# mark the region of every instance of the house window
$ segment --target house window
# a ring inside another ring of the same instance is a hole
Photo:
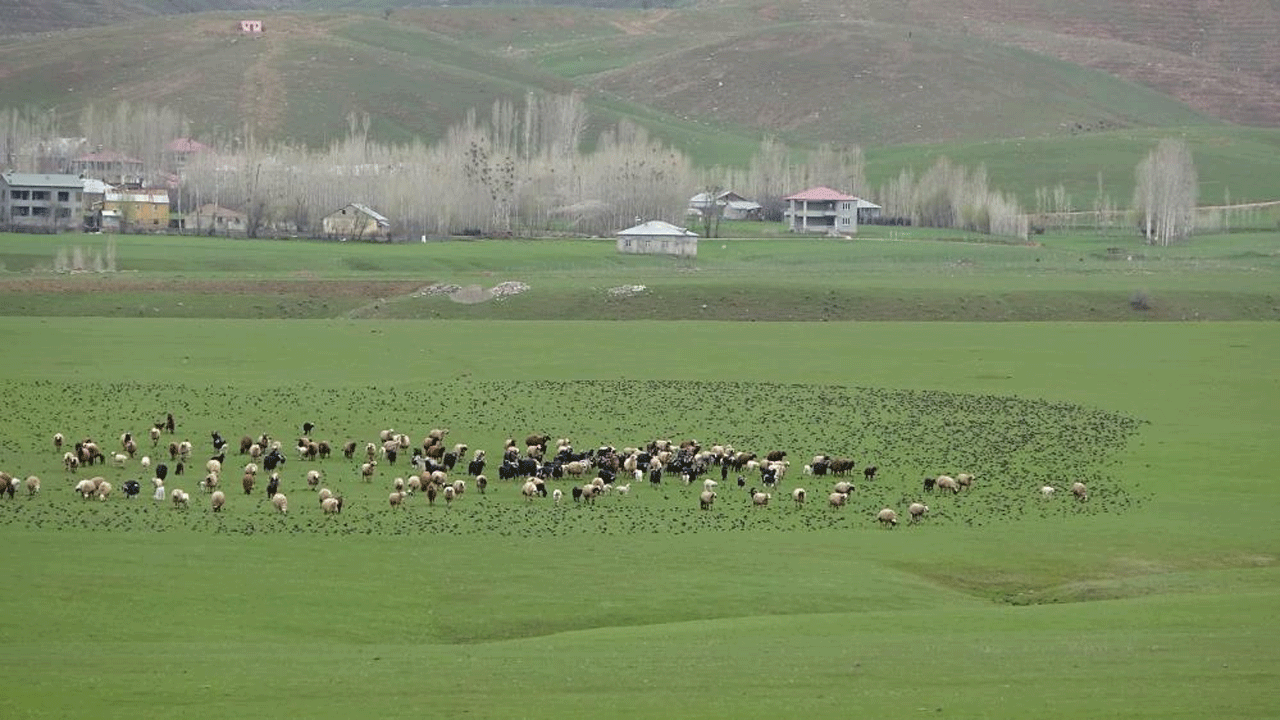
[[[60,202],[68,202],[70,198],[70,191],[58,191],[57,196],[57,200]]]
[[[47,201],[49,198],[49,191],[31,191],[31,199],[34,200]]]
[[[841,210],[846,211],[850,210],[851,208],[851,203],[849,202],[842,202],[841,205]]]
[[[30,216],[31,212],[31,208],[28,206],[13,206],[13,212],[14,216],[23,217]]]
[[[56,217],[64,219],[70,217],[71,212],[70,208],[58,208],[56,213]]]
[[[11,190],[11,199],[16,200],[30,200],[30,192],[26,190]]]
[[[33,216],[45,217],[49,216],[49,207],[45,206],[35,206],[31,208]]]

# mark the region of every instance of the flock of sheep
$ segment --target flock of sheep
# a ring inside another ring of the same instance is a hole
[[[636,482],[658,488],[664,483],[699,487],[699,509],[711,510],[724,490],[736,485],[749,507],[765,508],[780,490],[791,466],[785,451],[777,450],[764,454],[737,450],[728,444],[703,445],[695,440],[678,441],[656,440],[630,447],[599,446],[580,453],[566,437],[552,441],[548,434],[531,434],[521,443],[509,438],[496,465],[497,477],[518,487],[527,503],[549,497],[557,506],[570,497],[574,503],[593,504],[603,495],[627,496]],[[388,428],[380,432],[377,441],[347,441],[337,448],[346,460],[356,463],[358,482],[369,484],[387,468],[407,467],[406,475],[393,475],[387,500],[389,510],[403,509],[414,495],[450,506],[466,494],[469,481],[450,477],[462,468],[478,492],[484,494],[489,485],[487,453],[462,443],[446,444],[447,429],[434,429],[415,445],[408,435]],[[332,442],[312,439],[313,424],[304,422],[301,435],[288,446],[264,434],[242,436],[238,445],[239,460],[228,459],[233,446],[217,432],[211,433],[209,454],[200,467],[197,487],[209,496],[209,510],[221,513],[229,501],[221,479],[227,470],[240,475],[243,494],[253,496],[261,474],[266,474],[266,497],[275,513],[288,514],[289,498],[281,490],[282,474],[287,461],[319,463],[332,458],[336,446]],[[175,425],[172,414],[146,431],[152,454],[146,454],[132,432],[119,436],[120,451],[106,451],[91,437],[70,444],[60,432],[51,438],[68,475],[108,463],[118,470],[137,468],[150,476],[151,497],[181,510],[190,507],[191,495],[181,488],[166,489],[168,479],[186,475],[196,452],[191,440],[164,442],[164,434],[174,435]],[[834,481],[826,495],[828,508],[843,509],[857,488],[846,476],[860,471],[865,482],[874,482],[879,468],[870,465],[858,471],[852,459],[819,454],[803,466],[803,475],[817,483],[829,477]],[[308,493],[313,493],[323,515],[340,514],[347,500],[326,485],[324,472],[310,464],[303,477]],[[923,494],[968,492],[977,478],[972,472],[926,477],[920,487]],[[98,475],[76,481],[73,491],[84,499],[109,500],[115,488],[105,477]],[[30,498],[40,492],[41,478],[30,474],[24,481],[0,471],[0,493],[12,497],[21,485]],[[913,525],[929,514],[929,506],[919,500],[907,503],[906,518]],[[874,519],[884,528],[895,528],[900,521],[896,508],[882,507]],[[799,509],[809,501],[809,490],[796,486],[784,494]],[[143,486],[142,478],[123,481],[121,492],[127,499],[139,496]],[[1084,483],[1073,482],[1069,490],[1079,502],[1089,499]],[[1048,484],[1038,490],[1043,499],[1052,498],[1057,490]],[[568,481],[567,489],[547,487],[556,481]]]

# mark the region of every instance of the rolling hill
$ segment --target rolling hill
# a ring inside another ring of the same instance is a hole
[[[869,0],[854,4],[823,0],[792,3],[746,0],[682,4],[622,2],[496,7],[438,7],[431,3],[316,1],[193,0],[20,4],[0,23],[0,33],[97,22],[85,27],[12,35],[0,48],[0,103],[56,108],[68,126],[87,104],[110,107],[120,100],[170,105],[192,119],[194,135],[226,139],[250,124],[259,136],[322,145],[345,134],[350,112],[370,112],[374,138],[396,142],[437,139],[473,107],[484,113],[495,98],[518,100],[527,92],[584,92],[596,130],[623,117],[634,119],[704,164],[743,164],[764,133],[798,146],[855,142],[871,150],[903,146],[878,157],[937,154],[920,148],[931,144],[967,158],[1006,141],[1054,145],[1090,135],[1124,145],[1117,158],[1069,181],[1081,186],[1097,174],[1125,175],[1155,135],[1181,133],[1235,140],[1239,125],[1276,126],[1280,117],[1280,10],[1260,0],[1223,0],[1209,9],[1189,0],[1161,3],[1085,1],[1064,6],[1044,0]],[[234,24],[245,11],[266,21],[262,37],[241,36]],[[1204,152],[1215,153],[1220,144],[1205,142]],[[1229,165],[1231,152],[1214,162]]]

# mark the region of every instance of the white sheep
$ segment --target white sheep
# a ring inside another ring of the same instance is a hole
[[[60,451],[63,445],[64,441],[64,437],[62,433],[59,432],[54,434],[53,439],[53,443],[56,451]]]
[[[401,507],[403,500],[408,496],[408,492],[398,491],[394,491],[389,494],[389,504],[391,508]]]
[[[329,497],[322,500],[321,503],[322,511],[326,514],[335,514],[340,512],[341,504],[340,500],[335,497]]]
[[[41,482],[39,477],[33,475],[26,478],[25,483],[28,492],[28,496],[33,496],[40,491]]]
[[[226,501],[226,495],[221,491],[217,491],[212,494],[210,504],[211,508],[213,512],[220,512]]]
[[[532,480],[528,480],[521,486],[521,493],[528,501],[532,501],[538,494],[538,485]]]
[[[909,505],[908,511],[912,523],[918,522],[929,510],[927,505],[918,502],[914,502]]]
[[[856,489],[854,485],[847,481],[838,481],[833,488],[833,492],[845,494],[852,494]]]
[[[628,495],[631,488],[630,483],[628,484],[613,486],[613,491],[620,495]]]
[[[397,492],[405,490],[405,481],[403,477],[396,477],[393,481],[393,490],[397,491]]]
[[[771,498],[771,493],[757,492],[752,493],[751,499],[754,506],[759,507],[766,506]]]
[[[96,490],[96,494],[99,501],[105,501],[109,496],[113,489],[112,483],[104,480],[98,484]]]
[[[377,465],[377,460],[369,460],[361,465],[360,469],[362,480],[366,482],[372,482],[372,478]]]
[[[712,490],[708,489],[701,492],[699,497],[701,510],[710,510],[718,494]]]
[[[1048,485],[1046,485],[1040,488],[1040,493],[1044,498],[1048,498],[1053,496],[1056,491],[1055,487]]]
[[[958,487],[965,489],[970,489],[975,478],[975,475],[967,473],[960,473],[955,476],[955,479]]]
[[[206,472],[213,474],[221,474],[221,462],[215,458],[206,462]]]
[[[323,503],[323,501],[332,497],[333,497],[332,491],[327,488],[321,488],[317,495],[319,502]]]
[[[707,478],[703,483],[704,490],[710,491],[714,491],[717,489],[718,485],[717,481]]]
[[[453,485],[445,485],[443,491],[444,499],[447,506],[450,506],[456,495],[456,492]]]
[[[829,494],[828,499],[829,505],[834,508],[839,508],[843,507],[847,504],[849,495],[847,493],[833,492]]]
[[[140,461],[141,468],[145,471],[150,469],[152,462],[150,456],[143,456]]]
[[[247,474],[251,474],[256,476],[259,470],[258,464],[251,462],[244,466],[243,472]]]
[[[175,488],[170,495],[174,508],[187,508],[189,504],[189,494],[182,490]]]
[[[67,472],[72,472],[79,467],[79,458],[72,452],[68,451],[63,454],[63,461],[64,467]]]
[[[272,505],[282,514],[287,514],[288,510],[287,497],[281,493],[276,493],[271,499]]]
[[[210,492],[217,488],[219,484],[219,478],[217,473],[210,472],[200,483],[201,488],[206,492]]]
[[[306,473],[306,481],[309,488],[315,489],[321,483],[322,476],[319,470],[311,470]]]
[[[553,490],[552,495],[555,504],[559,506],[563,498],[563,492],[558,488]]]
[[[806,500],[807,494],[805,489],[801,487],[798,487],[792,490],[791,496],[797,507],[802,507]]]
[[[465,491],[466,485],[465,481],[461,480],[457,480],[452,483],[452,487],[454,491],[455,495],[460,497]]]
[[[162,483],[155,485],[155,490],[153,494],[153,499],[157,501],[163,501],[166,496],[166,490]],[[158,481],[158,478],[154,479]]]
[[[120,468],[124,468],[129,458],[127,454],[121,453],[116,453],[112,455],[112,462],[115,467]]]
[[[877,519],[880,523],[882,527],[889,528],[896,527],[898,521],[896,511],[890,508],[884,508],[878,512]]]
[[[952,477],[944,475],[940,475],[936,480],[936,488],[940,490],[950,490],[954,494],[959,492],[960,487],[957,481]]]
[[[1082,502],[1087,501],[1088,495],[1087,487],[1081,482],[1074,482],[1071,487],[1071,492],[1076,498]]]

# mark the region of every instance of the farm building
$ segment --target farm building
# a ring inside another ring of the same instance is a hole
[[[858,198],[831,189],[824,186],[818,186],[784,198],[789,204],[784,214],[787,219],[790,231],[808,233],[825,233],[833,235],[856,233],[858,217],[856,209]]]
[[[870,223],[875,221],[881,216],[882,206],[859,197],[856,202],[857,218],[858,223]]]
[[[209,147],[195,140],[188,138],[177,138],[166,145],[163,156],[165,166],[169,171],[180,174],[195,155],[210,151]]]
[[[100,210],[105,211],[116,211],[122,229],[128,231],[158,231],[168,228],[170,204],[168,190],[160,188],[126,190],[114,189],[105,191]]]
[[[248,34],[261,34],[263,31],[263,22],[260,20],[239,20],[236,27],[243,33]]]
[[[363,240],[381,240],[385,241],[390,239],[390,224],[387,218],[362,203],[351,203],[323,218],[322,222],[323,232],[326,236],[344,239]]]
[[[719,208],[721,218],[729,220],[760,220],[763,216],[763,207],[758,203],[747,199],[732,191],[725,191],[715,195],[714,206]],[[701,192],[690,198],[688,206],[690,214],[701,216],[706,213],[707,209],[713,207],[709,192]]]
[[[617,252],[633,254],[659,254],[692,257],[697,255],[698,235],[684,228],[662,221],[655,220],[642,223],[618,232]]]
[[[183,229],[201,234],[214,235],[242,235],[246,233],[247,227],[247,216],[243,213],[208,203],[187,214],[181,220]]]
[[[80,176],[69,174],[40,174],[5,172],[0,175],[0,227],[32,230],[55,231],[79,228],[83,220],[84,184]]]

